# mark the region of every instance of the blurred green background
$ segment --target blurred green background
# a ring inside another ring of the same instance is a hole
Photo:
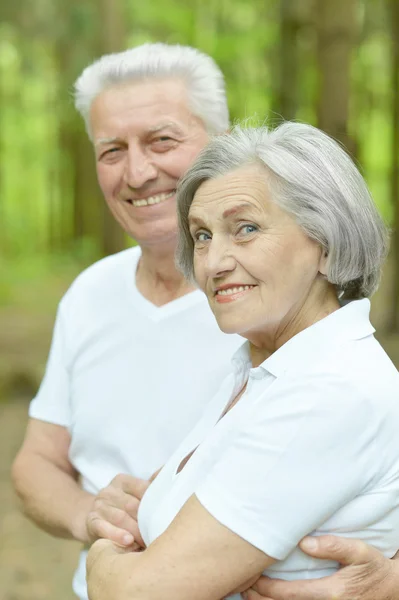
[[[2,539],[0,559],[0,600],[71,598],[69,581],[77,550],[74,544],[52,540],[22,520],[17,512],[8,481],[10,463],[21,441],[26,421],[27,402],[36,391],[46,360],[57,302],[79,271],[99,257],[117,251],[130,243],[109,215],[96,183],[93,154],[80,119],[75,113],[71,96],[72,84],[83,68],[100,55],[149,41],[161,41],[193,45],[212,55],[225,73],[232,120],[255,115],[273,122],[283,118],[301,120],[320,126],[346,145],[367,179],[376,202],[392,230],[392,246],[380,290],[372,300],[373,319],[378,336],[396,365],[399,366],[399,0],[147,0],[19,0],[0,3],[0,457],[0,523]]]

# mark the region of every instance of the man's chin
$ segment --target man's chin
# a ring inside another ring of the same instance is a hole
[[[176,250],[178,237],[177,234],[177,228],[172,232],[155,232],[148,235],[143,235],[143,232],[136,234],[130,231],[126,231],[127,235],[139,245],[143,249],[158,249],[168,253],[170,252],[174,254]]]

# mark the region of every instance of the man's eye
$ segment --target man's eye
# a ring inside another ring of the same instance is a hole
[[[175,139],[168,136],[161,136],[152,140],[151,145],[154,151],[166,151],[173,148],[177,145],[177,141]]]
[[[155,137],[152,141],[153,144],[158,144],[174,142],[176,141],[174,139],[170,137],[165,135],[166,136],[160,136],[156,138]]]
[[[121,150],[120,149],[119,147],[114,147],[106,150],[101,156],[101,157],[105,157],[110,155],[115,153]]]

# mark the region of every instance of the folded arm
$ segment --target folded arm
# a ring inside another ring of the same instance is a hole
[[[107,600],[112,597],[122,600],[187,600],[218,600],[232,593],[247,589],[274,560],[219,523],[201,504],[196,497],[192,496],[165,532],[142,553],[125,553],[108,541],[101,540],[95,543],[89,553],[87,567],[87,579],[90,600]]]

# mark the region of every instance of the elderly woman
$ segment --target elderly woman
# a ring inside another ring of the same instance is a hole
[[[181,233],[178,260],[183,272],[205,292],[221,330],[239,334],[247,340],[232,360],[232,371],[196,426],[147,490],[140,507],[139,524],[147,549],[142,552],[127,552],[102,539],[94,544],[88,559],[88,581],[90,600],[188,600],[216,600],[239,597],[262,573],[283,579],[318,578],[336,571],[337,564],[307,557],[297,546],[303,536],[329,533],[363,539],[390,558],[397,552],[399,534],[399,374],[373,335],[369,317],[369,297],[377,287],[386,250],[386,231],[360,174],[345,152],[325,134],[307,125],[286,123],[274,130],[237,128],[232,134],[214,138],[185,176],[179,188],[178,205]]]

